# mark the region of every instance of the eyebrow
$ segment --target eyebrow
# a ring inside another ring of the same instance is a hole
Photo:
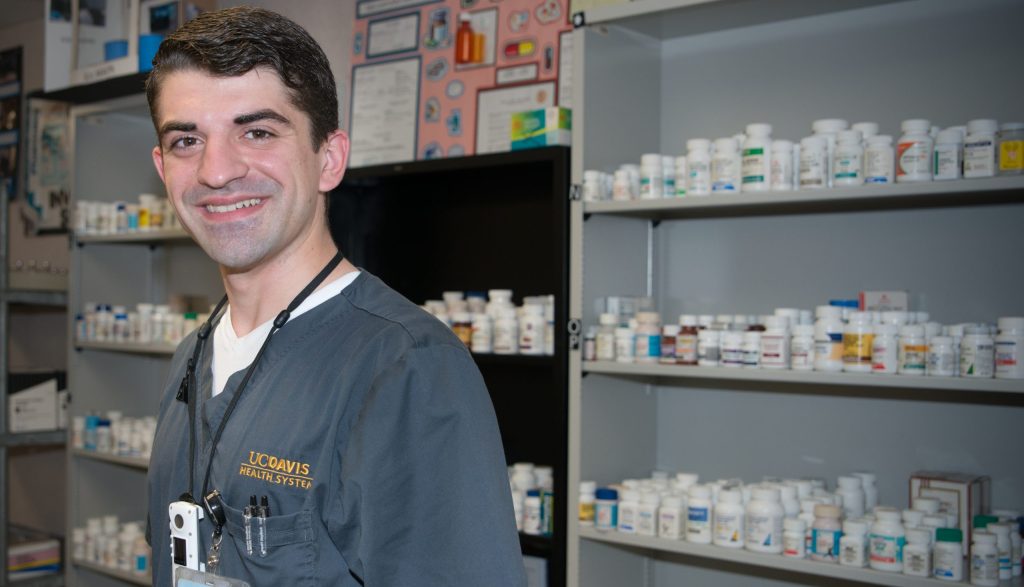
[[[233,119],[233,123],[237,125],[244,125],[263,120],[272,120],[287,125],[291,125],[290,120],[286,117],[272,109],[264,109],[253,112],[242,114],[237,116]],[[193,132],[197,129],[197,125],[191,122],[177,121],[169,121],[160,126],[159,135],[162,137],[171,132]]]
[[[171,132],[192,132],[196,130],[197,126],[195,123],[176,121],[168,121],[161,126],[159,130],[159,136],[162,137]]]

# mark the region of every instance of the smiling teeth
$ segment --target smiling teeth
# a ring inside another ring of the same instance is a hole
[[[222,213],[231,212],[239,209],[256,206],[262,201],[258,198],[252,198],[252,199],[240,201],[233,204],[217,206],[213,205],[207,205],[206,208],[209,213]]]

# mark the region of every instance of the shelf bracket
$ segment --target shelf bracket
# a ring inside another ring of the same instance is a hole
[[[582,199],[582,185],[574,183],[570,185],[569,194],[569,201],[578,201]]]
[[[582,325],[580,319],[570,319],[567,324],[567,330],[569,337],[569,347],[570,351],[574,351],[579,350],[581,337]]]

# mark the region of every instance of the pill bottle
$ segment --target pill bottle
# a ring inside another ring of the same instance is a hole
[[[806,524],[804,520],[799,518],[785,518],[783,521],[783,555],[787,557],[801,559],[807,557],[806,546]]]
[[[541,504],[540,491],[537,489],[529,489],[524,504],[524,510],[523,533],[530,535],[541,535]]]
[[[988,587],[997,587],[999,583],[999,555],[997,547],[997,539],[996,535],[987,531],[975,530],[972,534],[972,542],[970,556],[970,583],[975,586]]]
[[[865,494],[863,490],[861,478],[851,475],[847,476],[839,476],[837,482],[838,486],[836,492],[842,496],[842,510],[844,517],[851,518],[858,518],[864,515],[865,511]]]
[[[640,199],[657,199],[662,197],[664,182],[662,172],[662,156],[659,154],[649,153],[641,155],[640,176]]]
[[[493,353],[498,354],[502,354],[506,355],[518,353],[519,336],[518,335],[518,322],[515,309],[510,307],[502,307],[496,310],[497,313],[494,324]]]
[[[585,170],[583,176],[583,192],[582,196],[584,201],[598,201],[604,199],[604,174],[598,170]]]
[[[471,347],[472,343],[472,315],[468,312],[456,312],[452,314],[452,323],[451,328],[454,333],[467,347]]]
[[[709,329],[699,330],[697,345],[698,365],[708,367],[720,366],[720,346],[721,332]]]
[[[952,337],[944,336],[936,336],[929,340],[927,360],[926,374],[932,376],[955,376],[958,370],[958,366],[956,360],[957,355],[954,346]]]
[[[895,153],[892,143],[892,137],[888,135],[877,135],[866,139],[863,167],[864,167],[864,182],[868,184],[893,184],[895,175]]]
[[[768,191],[771,187],[771,174],[772,142],[771,136],[772,125],[763,123],[753,123],[746,126],[746,139],[742,147],[742,161],[741,165],[742,173],[742,191]]]
[[[788,369],[790,364],[789,320],[783,316],[769,316],[765,321],[766,330],[761,335],[761,341],[760,364],[762,369]]]
[[[491,316],[485,313],[472,313],[471,349],[475,353],[491,353],[493,350],[492,342],[493,338],[493,325]]]
[[[797,489],[795,485],[784,483],[776,483],[775,486],[779,489],[780,497],[780,502],[783,508],[785,518],[796,518],[800,512],[800,503],[797,496]]]
[[[711,162],[711,182],[712,192],[736,192],[740,190],[741,178],[741,170],[740,166],[741,160],[738,143],[735,138],[726,137],[714,140],[714,151]]]
[[[600,530],[611,530],[617,528],[618,522],[618,494],[617,490],[609,488],[600,488],[596,490],[595,509],[595,527]]]
[[[686,540],[690,542],[705,544],[711,544],[713,535],[711,490],[710,486],[694,484],[689,487],[687,505]]]
[[[901,326],[899,344],[899,375],[924,375],[926,370],[928,347],[926,341],[924,325],[914,325]]]
[[[861,519],[847,519],[842,524],[843,534],[840,540],[839,553],[839,563],[844,566],[860,568],[868,566],[867,541],[868,523]]]
[[[878,491],[876,485],[876,476],[874,473],[861,471],[852,473],[852,475],[861,479],[861,484],[865,497],[865,511],[872,511],[878,504]]]
[[[719,491],[717,503],[714,508],[713,533],[713,543],[717,545],[732,548],[742,548],[744,544],[744,531],[745,509],[742,503],[743,495],[739,489],[724,489]]]
[[[661,338],[660,315],[656,312],[638,312],[636,316],[637,324],[635,335],[635,361],[639,363],[654,363],[659,361],[661,356]]]
[[[967,135],[964,140],[963,176],[967,178],[993,177],[996,172],[996,135],[998,131],[998,125],[996,121],[991,119],[978,119],[967,122]]]
[[[777,554],[782,552],[783,548],[782,542],[784,511],[780,501],[779,489],[763,485],[752,488],[751,493],[751,498],[746,508],[745,533],[745,548],[752,551]]]
[[[896,326],[884,323],[874,326],[874,337],[872,341],[872,373],[881,374],[893,374],[897,372],[898,368],[899,344],[898,330]]]
[[[960,366],[959,373],[960,377],[985,378],[990,378],[994,376],[994,341],[988,333],[987,326],[970,326],[965,328],[965,334],[961,342],[960,351]]]
[[[579,499],[578,518],[580,526],[595,526],[595,520],[596,483],[591,481],[581,481],[579,487]]]
[[[640,491],[633,489],[625,489],[622,493],[618,506],[618,523],[617,530],[621,533],[635,534],[637,532],[638,514],[640,503]]]
[[[999,580],[1009,580],[1012,576],[1012,568],[1013,566],[1011,556],[1012,549],[1010,535],[1014,528],[1010,523],[1001,522],[999,523],[989,523],[986,528],[988,532],[995,534],[997,538],[997,548],[999,560]],[[1018,529],[1019,525],[1014,524]]]
[[[747,369],[760,369],[760,364],[761,338],[762,331],[749,330],[743,333],[743,367]]]
[[[687,156],[681,155],[674,158],[674,163],[673,167],[675,175],[674,182],[676,197],[682,197],[686,195],[689,181],[689,173]]]
[[[940,528],[936,533],[936,539],[933,556],[933,574],[934,578],[946,581],[959,582],[963,581],[963,550],[962,546],[963,536],[961,530],[953,528]]]
[[[731,330],[721,333],[721,340],[720,363],[722,367],[732,368],[742,368],[744,361],[743,344],[744,332]]]
[[[842,526],[840,522],[842,511],[837,505],[819,504],[814,507],[815,520],[812,529],[811,549],[809,556],[814,560],[832,563],[837,563],[839,559],[840,539],[842,535]]]
[[[955,180],[962,178],[962,168],[963,164],[962,151],[963,138],[958,128],[949,128],[940,132],[936,140],[933,155],[933,176],[935,181],[946,180]]]
[[[667,324],[662,327],[661,333],[660,354],[659,362],[663,364],[676,364],[676,343],[681,327],[677,324]]]
[[[931,550],[931,535],[928,530],[920,529],[908,529],[906,533],[906,545],[904,549],[904,562],[903,571],[904,575],[927,577],[931,576],[932,571]]]
[[[638,535],[651,536],[656,536],[659,522],[658,515],[660,503],[660,496],[657,492],[651,491],[641,493],[640,500],[637,510],[636,532]]]
[[[615,352],[616,346],[615,333],[618,322],[618,318],[615,314],[609,313],[602,313],[599,317],[600,326],[596,336],[596,358],[600,361],[610,361],[615,360]]]
[[[686,142],[687,148],[688,180],[687,185],[687,194],[693,196],[705,196],[711,194],[711,154],[710,150],[711,144],[708,139],[691,139]]]
[[[925,511],[916,509],[903,509],[901,516],[903,525],[905,529],[908,529],[920,527],[924,518],[927,514]]]
[[[854,311],[849,313],[849,321],[843,329],[843,371],[867,373],[871,371],[871,351],[874,334],[871,312]]]
[[[868,139],[877,135],[879,130],[879,126],[878,123],[872,122],[858,122],[851,125],[849,129],[861,131],[865,144]]]
[[[663,498],[659,514],[658,537],[674,540],[680,540],[683,536],[684,521],[686,512],[683,499],[679,496],[675,495],[670,495]]]
[[[630,174],[627,170],[620,169],[615,171],[612,187],[612,200],[617,201],[627,201],[634,198],[632,190],[632,182]]]
[[[774,191],[789,191],[794,189],[794,175],[793,142],[786,140],[773,140],[771,146],[771,154],[770,189]]]
[[[1024,122],[1009,122],[1001,124],[997,142],[999,175],[1019,175],[1024,173]]]
[[[834,186],[841,186],[860,185],[864,183],[863,166],[863,149],[861,132],[857,130],[843,130],[838,133],[837,142],[833,155],[832,175]]]
[[[1024,379],[1024,317],[999,317],[998,322],[998,333],[994,340],[995,366],[995,377],[1002,379]]]
[[[620,327],[615,328],[615,353],[616,361],[622,363],[630,363],[634,362],[635,356],[635,334],[633,329],[629,327]]]
[[[546,321],[544,314],[544,306],[540,304],[526,304],[523,308],[523,314],[519,323],[519,353],[526,355],[539,355],[544,354]]]
[[[844,327],[840,308],[833,306],[819,306],[816,310],[817,319],[815,323],[814,338],[815,342],[814,361],[814,368],[818,371],[829,371],[834,372],[841,371],[843,367],[843,331]]]
[[[901,522],[901,512],[893,508],[880,507],[875,509],[876,520],[872,525],[869,537],[869,561],[871,568],[882,571],[897,572],[902,571],[902,553],[905,542],[905,532]]]
[[[825,139],[827,148],[826,155],[826,187],[832,187],[832,183],[833,171],[832,166],[834,155],[838,140],[838,133],[848,129],[848,121],[841,119],[819,119],[812,122],[812,130],[815,136],[819,136]]]
[[[662,197],[667,198],[671,198],[676,196],[676,181],[675,158],[663,154],[661,163],[663,184],[662,189]]]
[[[815,326],[810,324],[799,324],[793,328],[793,334],[790,344],[790,351],[791,369],[796,370],[808,371],[814,369],[815,361]]]
[[[698,365],[698,335],[699,331],[696,315],[685,314],[680,316],[680,331],[676,339],[676,349],[675,354],[677,363],[683,365]]]
[[[902,122],[901,129],[904,134],[900,137],[896,149],[896,161],[895,172],[897,182],[932,181],[931,162],[933,143],[930,133],[931,126],[930,121],[922,119],[909,119]]]
[[[828,144],[826,139],[819,136],[812,136],[801,139],[800,146],[799,175],[799,189],[822,189],[828,186],[827,178],[828,168]]]

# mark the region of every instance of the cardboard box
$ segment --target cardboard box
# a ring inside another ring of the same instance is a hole
[[[864,311],[907,311],[909,306],[908,301],[908,293],[905,291],[862,291],[859,295],[859,310]]]
[[[959,526],[963,533],[963,552],[968,552],[971,539],[973,516],[990,511],[991,482],[989,477],[969,474],[928,471],[919,471],[913,473],[910,479],[910,502],[916,497],[928,497],[940,500],[940,511],[956,514]]]
[[[13,542],[8,548],[7,567],[11,582],[43,575],[60,573],[61,567],[61,546],[59,541],[55,539],[36,539]]]
[[[571,146],[571,132],[572,122],[570,109],[559,107],[551,107],[542,109],[521,112],[511,115],[511,150],[517,150],[555,145]]]
[[[59,429],[61,422],[66,422],[66,414],[62,416],[61,411],[66,409],[66,401],[61,401],[58,391],[57,379],[53,378],[9,395],[8,405],[9,430],[13,433],[54,430]]]

